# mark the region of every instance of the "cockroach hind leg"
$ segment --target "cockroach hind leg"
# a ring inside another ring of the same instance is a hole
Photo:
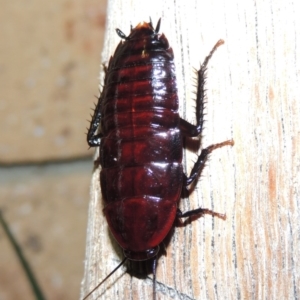
[[[209,61],[218,47],[225,43],[223,39],[220,39],[214,46],[207,57],[205,59],[199,71],[200,72],[204,72],[206,68]]]
[[[197,124],[195,125],[192,124],[183,119],[180,119],[180,128],[183,135],[191,137],[195,137],[200,135],[203,129],[204,117],[204,112],[203,114],[205,103],[205,75],[207,66],[209,61],[218,47],[224,43],[224,41],[220,39],[215,45],[203,62],[199,70],[196,70],[197,76],[197,84],[196,89],[197,87],[196,98],[196,120]]]

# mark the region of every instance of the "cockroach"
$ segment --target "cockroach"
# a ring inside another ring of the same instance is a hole
[[[157,257],[161,244],[173,227],[176,219],[208,213],[222,218],[226,217],[208,209],[200,208],[185,212],[181,212],[178,207],[180,198],[186,191],[188,186],[198,178],[210,153],[220,147],[234,144],[232,139],[202,149],[189,175],[184,174],[182,165],[183,137],[201,137],[203,122],[205,72],[209,61],[215,51],[225,41],[219,40],[204,61],[197,73],[198,81],[196,99],[196,126],[179,117],[178,109],[179,103],[177,91],[173,50],[164,34],[159,34],[160,19],[154,29],[151,21],[140,23],[126,36],[121,30],[115,29],[121,40],[105,71],[104,85],[93,115],[87,135],[87,141],[90,147],[100,147],[100,182],[104,204],[104,212],[111,232],[117,242],[123,249],[124,259],[115,269],[84,298],[85,299],[95,290],[127,260],[140,261],[152,259],[153,285],[153,298],[156,298],[156,273]]]

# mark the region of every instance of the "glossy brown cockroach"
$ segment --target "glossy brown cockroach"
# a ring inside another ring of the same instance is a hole
[[[155,300],[155,275],[159,246],[173,227],[175,219],[208,213],[218,216],[224,216],[206,209],[200,208],[182,213],[178,207],[181,194],[200,174],[210,153],[215,149],[227,145],[233,145],[233,139],[212,145],[202,150],[189,176],[184,175],[182,165],[183,137],[196,137],[202,134],[203,122],[204,90],[205,72],[208,62],[215,51],[224,42],[219,39],[197,73],[198,83],[196,101],[196,126],[180,118],[178,111],[178,100],[173,52],[165,35],[159,33],[160,19],[155,29],[151,23],[142,22],[132,29],[128,37],[117,28],[117,33],[122,39],[110,60],[106,72],[103,89],[94,113],[87,136],[88,144],[92,147],[100,147],[100,162],[101,166],[100,181],[104,204],[104,213],[113,236],[123,249],[124,259],[121,263],[105,280],[128,259],[137,261],[152,260],[154,298]],[[102,281],[86,298],[100,285]]]

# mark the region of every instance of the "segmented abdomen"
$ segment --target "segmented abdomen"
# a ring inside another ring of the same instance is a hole
[[[100,151],[101,163],[101,182],[102,192],[106,206],[104,210],[113,233],[122,247],[137,252],[149,249],[158,245],[169,231],[174,221],[182,185],[182,140],[179,128],[178,101],[172,50],[168,46],[164,36],[160,36],[159,45],[153,36],[148,41],[130,40],[120,44],[110,61],[106,75],[104,88],[101,97],[101,130],[104,136],[101,141]],[[169,220],[160,216],[170,216]],[[145,230],[138,230],[140,225]],[[166,214],[160,212],[164,210]]]

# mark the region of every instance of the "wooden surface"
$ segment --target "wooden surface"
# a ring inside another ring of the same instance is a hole
[[[181,116],[187,120],[195,122],[192,67],[197,68],[219,38],[225,39],[225,44],[218,49],[208,67],[206,118],[203,142],[204,147],[233,137],[236,146],[222,148],[213,153],[191,197],[181,201],[180,208],[184,211],[203,206],[227,214],[226,222],[207,215],[182,228],[176,228],[167,249],[167,256],[160,257],[157,273],[157,299],[299,299],[300,248],[298,235],[300,227],[299,169],[300,165],[299,144],[300,140],[299,63],[299,5],[291,1],[286,2],[261,0],[257,1],[152,1],[148,2],[112,0],[109,3],[103,62],[107,62],[120,39],[113,30],[117,27],[128,35],[131,23],[134,27],[139,22],[148,20],[150,15],[154,23],[162,16],[161,32],[165,33],[174,51],[180,101]],[[99,170],[95,170],[92,180],[85,268],[85,273],[82,285],[82,297],[99,283],[122,259],[122,253],[109,233],[103,214],[99,186]],[[93,294],[89,299],[152,299],[152,280],[132,277],[122,267]],[[188,174],[196,157],[195,153],[186,151],[183,162]]]

